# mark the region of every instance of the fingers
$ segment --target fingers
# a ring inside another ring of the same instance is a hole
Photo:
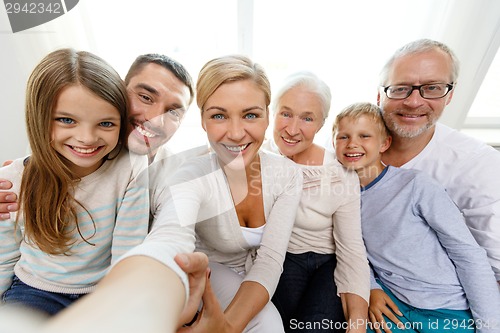
[[[215,307],[219,307],[219,304],[216,296],[211,287],[211,283],[210,279],[207,279],[205,289],[205,291],[202,297],[202,298],[204,305],[204,310],[208,311],[209,312]]]
[[[381,311],[377,311],[377,310],[374,311],[370,310],[369,313],[369,318],[371,322],[372,326],[372,328],[376,333],[380,333],[384,332],[388,333],[392,333],[392,331],[388,328]]]
[[[184,272],[188,275],[189,289],[189,297],[186,305],[181,315],[180,320],[180,324],[191,321],[198,308],[204,292],[206,283],[208,279],[209,270],[208,267],[208,259],[206,255],[199,252],[189,253],[178,254],[174,259]]]
[[[227,321],[222,310],[220,306],[217,298],[211,286],[211,282],[209,278],[207,278],[205,289],[202,297],[203,301],[203,307],[197,319],[194,324],[190,326],[192,330],[185,332],[204,332],[221,332],[219,333],[227,332]]]
[[[396,315],[403,316],[403,315],[397,306],[394,302],[383,290],[377,289],[373,289],[370,294],[369,318],[373,325],[375,329],[378,333],[381,329],[387,333],[393,332],[390,329],[393,325],[401,329],[404,329],[404,325]],[[392,322],[389,328],[387,324],[386,318]]]
[[[7,190],[12,188],[12,183],[9,181],[5,179],[0,179],[0,190]]]
[[[11,192],[0,192],[0,220],[5,220],[9,218],[10,218],[10,212],[14,212],[18,210],[20,208],[19,207],[16,201],[17,199],[17,195]],[[11,186],[10,181],[6,186],[5,183],[0,181],[0,190],[2,187],[2,183],[4,188],[10,188]]]
[[[179,254],[174,258],[175,262],[179,265],[184,272],[188,274],[204,275],[206,270],[208,266],[208,257],[204,253],[198,252],[192,253],[185,253]]]
[[[396,324],[398,328],[404,329],[404,326],[402,322],[396,317],[395,313],[400,316],[404,316],[403,315],[397,306],[388,295],[384,296],[385,303],[385,307],[381,308],[384,315],[394,323]]]
[[[378,333],[386,332],[387,333],[392,333],[391,327],[396,327],[400,329],[404,330],[405,328],[404,324],[397,318],[390,308],[386,306],[381,306],[377,307],[369,307],[369,318],[372,324],[373,329]],[[386,321],[385,317],[391,321],[389,323]],[[397,311],[400,313],[398,308],[396,306]]]
[[[393,312],[400,316],[404,316],[403,315],[400,311],[396,304],[393,302],[391,298],[386,295],[385,299],[386,303],[386,304],[392,311]]]
[[[217,329],[213,329],[214,321],[216,326],[219,321],[217,318],[218,313],[217,310],[221,311],[218,302],[214,293],[211,287],[210,280],[207,272],[207,279],[205,289],[203,296],[203,306],[198,316],[194,322],[191,326],[184,327],[178,330],[177,333],[206,332],[217,332],[221,331]]]

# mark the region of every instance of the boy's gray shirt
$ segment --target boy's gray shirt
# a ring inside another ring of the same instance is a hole
[[[460,212],[441,185],[422,172],[388,166],[381,175],[361,191],[362,232],[372,270],[372,289],[380,287],[375,279],[374,275],[403,302],[418,308],[463,310],[470,307],[474,318],[479,325],[498,323],[500,316],[500,295],[494,275],[484,250],[477,243],[468,229]],[[489,330],[479,330],[484,333]]]

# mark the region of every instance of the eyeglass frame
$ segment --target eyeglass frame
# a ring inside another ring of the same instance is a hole
[[[405,84],[396,85],[382,86],[384,92],[387,97],[387,98],[397,100],[402,100],[407,98],[412,94],[414,90],[418,90],[421,97],[425,99],[431,99],[429,100],[439,99],[445,97],[449,92],[453,90],[454,86],[454,82],[450,82],[452,83],[435,83],[419,85],[415,86],[416,85],[403,85]],[[444,95],[440,97],[434,97],[432,98],[424,97],[421,88],[425,86],[434,85],[436,84],[445,84],[447,89],[448,89]],[[392,98],[388,96],[387,91],[391,86],[406,86],[411,87],[406,97],[402,98]]]

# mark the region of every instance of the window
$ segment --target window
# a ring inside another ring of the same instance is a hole
[[[477,94],[469,112],[462,131],[467,134],[476,137],[497,147],[500,147],[500,95],[499,91],[500,85],[500,52],[497,53]]]
[[[361,0],[343,1],[321,0],[216,0],[212,1],[198,0],[169,1],[143,0],[137,2],[83,0],[66,15],[38,27],[16,34],[0,34],[0,44],[10,51],[1,53],[0,72],[4,78],[0,83],[5,96],[4,117],[12,126],[0,132],[0,141],[4,144],[24,131],[23,107],[25,83],[34,66],[49,52],[59,47],[72,47],[93,52],[108,60],[123,77],[137,55],[145,53],[164,53],[182,62],[190,72],[195,80],[202,65],[213,57],[235,53],[244,53],[265,67],[275,92],[286,76],[298,70],[310,70],[323,79],[332,89],[332,104],[329,118],[317,138],[323,144],[328,136],[333,118],[344,106],[359,101],[376,102],[379,71],[389,56],[402,45],[417,38],[430,38],[443,41],[453,48],[462,62],[461,81],[442,119],[446,123],[491,144],[500,144],[500,55],[497,55],[484,81],[482,77],[486,72],[495,47],[499,45],[500,0],[448,1],[422,0],[417,2],[394,0]],[[172,138],[172,145],[178,149],[205,143],[206,137],[201,129],[199,112],[194,102],[177,134]],[[26,154],[27,141],[25,137],[18,140],[18,146],[7,146],[0,152],[2,160],[20,157]],[[5,32],[9,30],[6,19],[2,24]]]

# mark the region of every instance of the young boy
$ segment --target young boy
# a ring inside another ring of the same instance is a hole
[[[467,227],[458,209],[442,187],[430,177],[419,171],[385,166],[381,161],[381,154],[389,147],[391,140],[378,107],[369,103],[358,103],[345,108],[336,118],[333,130],[337,158],[346,168],[355,170],[360,180],[362,233],[371,267],[371,292],[369,314],[372,327],[368,332],[388,330],[395,332],[403,332],[397,325],[404,328],[404,332],[475,332],[500,332],[500,296],[493,272],[484,251],[476,242]]]

